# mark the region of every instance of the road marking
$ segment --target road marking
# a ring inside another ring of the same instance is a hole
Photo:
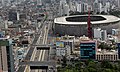
[[[43,35],[43,40],[42,44],[46,44],[47,42],[48,34],[50,25],[48,25],[48,29],[47,30],[45,25],[43,29],[44,30],[44,34],[42,30],[41,33],[42,34],[40,37],[41,38],[42,35]],[[44,61],[45,57],[44,59],[45,55],[45,51],[47,50],[40,50],[39,58],[38,61]],[[42,70],[38,69],[36,70],[34,71],[36,72],[42,72]],[[41,41],[37,42],[37,43],[41,43],[39,42]],[[40,40],[42,39],[39,39]]]
[[[45,54],[45,50],[43,50],[43,55],[41,61],[44,61]]]
[[[38,61],[41,61],[42,54],[43,50],[40,50],[39,58]]]

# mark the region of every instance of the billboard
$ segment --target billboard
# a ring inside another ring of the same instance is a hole
[[[0,46],[9,46],[9,41],[5,40],[0,40]]]
[[[58,42],[56,42],[56,46],[60,47],[64,47],[64,42],[60,41]]]

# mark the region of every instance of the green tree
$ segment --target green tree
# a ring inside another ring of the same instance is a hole
[[[110,69],[104,69],[103,72],[112,72],[112,70]]]
[[[75,63],[75,68],[79,70],[83,67],[83,63],[79,61],[80,62]]]
[[[108,61],[105,60],[101,62],[101,68],[104,68],[113,69],[113,64],[112,64]]]
[[[98,48],[105,49],[109,50],[112,49],[110,45],[109,47],[106,43],[101,43],[98,47]]]
[[[90,61],[88,65],[88,68],[96,68],[96,65],[94,61]]]
[[[64,55],[62,61],[63,61],[62,65],[64,68],[67,64],[66,65],[67,60],[65,56]]]
[[[84,68],[83,71],[85,72],[89,72],[88,69],[89,68]]]
[[[94,68],[88,68],[88,71],[91,72],[96,72],[96,69]]]

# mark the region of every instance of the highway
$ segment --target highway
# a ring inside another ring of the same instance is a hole
[[[40,62],[38,61],[42,62],[45,61],[49,61],[49,51],[47,50],[42,49],[44,50],[37,50],[37,48],[35,47],[38,47],[33,45],[47,45],[49,43],[48,40],[48,35],[50,28],[51,30],[52,25],[53,21],[52,23],[53,19],[53,15],[51,13],[52,11],[51,10],[47,12],[48,18],[47,17],[48,20],[46,20],[40,24],[42,25],[38,27],[38,33],[35,34],[35,37],[32,44],[31,45],[29,50],[24,60],[22,61],[27,62],[32,61],[36,61]],[[25,72],[26,68],[26,66],[20,66],[18,71],[16,72]],[[36,70],[32,70],[29,72],[46,72],[46,70],[42,70],[38,69],[40,70],[37,69]],[[52,20],[49,20],[50,18]],[[48,7],[47,9],[49,9]]]
[[[46,60],[47,58],[46,58],[48,55],[45,54],[48,54],[48,51],[45,51],[45,50],[38,50],[36,51],[36,47],[35,46],[32,46],[32,45],[47,44],[48,31],[50,30],[48,28],[49,26],[46,26],[50,24],[46,24],[46,21],[43,24],[42,28],[39,29],[38,33],[35,34],[35,38],[34,38],[33,42],[25,58],[23,61],[44,61],[44,58]],[[25,69],[26,67],[25,66],[20,66],[19,69],[17,72],[24,72]],[[38,70],[36,70],[34,72],[38,72]],[[35,56],[32,55],[35,54]],[[33,72],[32,70],[31,72]],[[45,55],[46,55],[46,56]],[[42,70],[41,70],[42,71]],[[39,72],[40,72],[40,71]]]
[[[39,37],[37,42],[36,45],[42,45],[40,44],[47,45],[48,41],[47,42],[49,30],[51,23],[51,21],[45,21],[42,28],[40,32],[41,32],[40,35],[40,37]],[[33,57],[32,61],[41,61],[39,62],[45,61],[49,61],[49,51],[47,50],[42,49],[44,50],[36,50],[36,52],[34,58]],[[45,72],[45,70],[42,70],[38,69],[40,70],[37,69],[35,70],[31,70],[31,72]]]
[[[47,61],[48,59],[47,58],[48,57],[48,51],[47,50],[37,50],[35,57],[33,61]],[[38,46],[39,44],[47,44],[48,31],[49,31],[49,29],[47,29],[47,24],[45,24],[43,25],[44,29],[42,29],[42,33],[41,33],[42,34],[39,41],[37,43]],[[33,70],[33,71],[31,70],[31,72],[42,72],[42,70],[35,70],[35,71]],[[46,23],[46,22],[45,22]],[[49,25],[49,24],[48,24]],[[42,33],[43,33],[43,34]]]

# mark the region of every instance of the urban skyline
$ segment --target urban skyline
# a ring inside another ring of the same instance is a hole
[[[120,17],[120,0],[0,0],[0,72],[120,72]]]

